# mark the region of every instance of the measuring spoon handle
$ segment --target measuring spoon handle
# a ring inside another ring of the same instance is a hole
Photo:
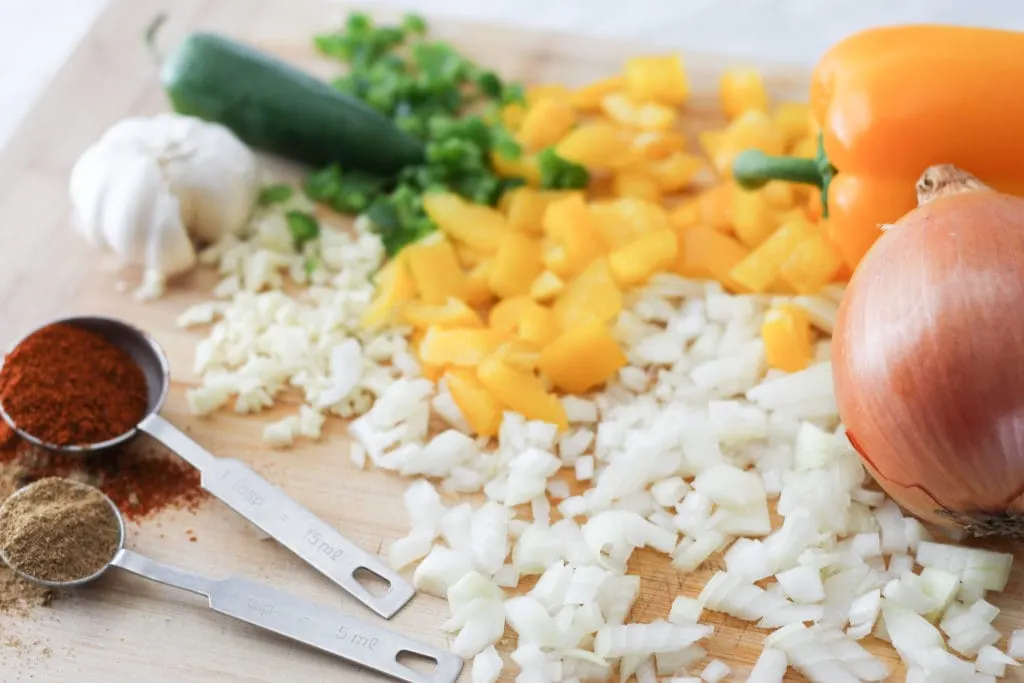
[[[129,550],[121,550],[111,564],[143,577],[208,597],[210,607],[215,611],[339,657],[349,662],[369,668],[407,683],[454,683],[464,665],[461,657],[320,605],[300,599],[262,584],[235,577],[213,580],[150,559]],[[432,673],[423,674],[401,663],[401,655],[424,658],[434,665]]]
[[[348,592],[379,615],[387,619],[397,613],[415,594],[413,587],[376,557],[363,550],[239,460],[216,458],[166,420],[155,414],[147,417],[138,428],[160,441],[200,471],[202,487]],[[375,596],[356,579],[356,572],[365,571],[375,575],[389,584],[387,592]]]

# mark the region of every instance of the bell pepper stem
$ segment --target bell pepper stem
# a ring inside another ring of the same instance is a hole
[[[826,182],[819,165],[815,159],[792,157],[770,156],[757,149],[750,149],[739,154],[734,160],[732,170],[733,177],[740,186],[749,190],[755,190],[775,179],[810,184],[822,189]]]

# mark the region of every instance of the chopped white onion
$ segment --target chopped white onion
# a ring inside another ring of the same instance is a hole
[[[788,666],[785,653],[776,649],[766,647],[762,651],[747,679],[747,683],[782,683]]]
[[[501,673],[504,664],[501,657],[493,646],[490,646],[477,655],[473,661],[471,669],[471,683],[496,683]]]

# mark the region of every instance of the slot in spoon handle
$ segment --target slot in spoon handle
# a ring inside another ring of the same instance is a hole
[[[380,672],[407,683],[455,683],[463,665],[461,657],[320,605],[297,598],[262,584],[236,577],[214,580],[155,561],[129,550],[121,550],[112,561],[113,565],[148,579],[208,597],[210,607],[215,611],[339,657],[349,662]],[[402,654],[418,656],[436,663],[432,673],[422,674],[398,661]]]
[[[387,619],[397,613],[415,594],[413,587],[376,557],[363,550],[240,461],[215,457],[178,429],[156,414],[147,417],[138,428],[160,441],[200,471],[202,487],[348,592],[379,615]],[[390,588],[381,595],[374,595],[355,578],[360,569],[367,571],[386,581]]]

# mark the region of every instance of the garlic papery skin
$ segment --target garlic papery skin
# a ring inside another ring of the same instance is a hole
[[[170,278],[190,270],[196,263],[195,243],[210,243],[229,233],[240,233],[250,217],[259,189],[259,169],[256,155],[225,126],[175,114],[162,114],[151,117],[135,117],[119,121],[83,153],[72,170],[69,184],[73,228],[94,245],[117,256],[123,264],[145,267],[148,278]]]

